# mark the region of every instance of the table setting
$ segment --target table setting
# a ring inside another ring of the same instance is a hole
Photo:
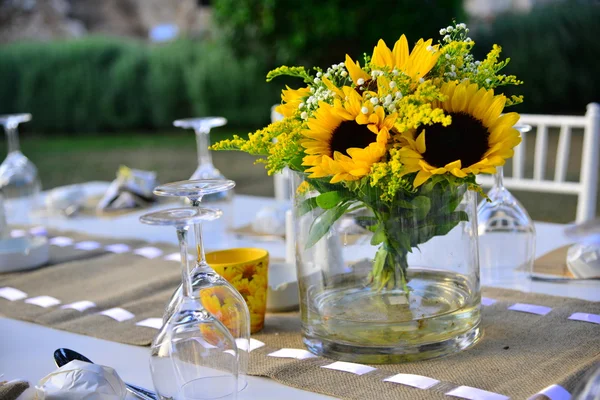
[[[113,182],[89,182],[41,192],[37,170],[27,159],[24,173],[0,165],[0,330],[3,344],[0,359],[0,399],[328,399],[446,399],[494,400],[517,399],[586,400],[600,397],[600,220],[564,225],[533,221],[521,203],[503,186],[503,166],[530,127],[519,123],[519,114],[505,110],[523,97],[501,95],[501,86],[522,84],[515,76],[501,74],[500,49],[496,44],[484,60],[475,60],[466,24],[454,23],[440,31],[440,41],[420,39],[411,50],[404,34],[390,50],[382,39],[361,62],[350,57],[326,69],[282,66],[268,73],[267,81],[283,75],[299,78],[304,87],[283,89],[278,120],[245,138],[237,136],[209,145],[209,131],[228,122],[220,116],[174,120],[174,126],[195,131],[199,164],[190,179],[160,184],[160,174],[122,166]],[[261,157],[270,175],[285,170],[290,174],[289,202],[235,193],[235,182],[224,177],[212,164],[210,151],[240,151]],[[16,127],[32,115],[0,116],[10,142],[8,163],[20,154]],[[479,174],[494,174],[495,185],[486,192],[476,179]],[[95,212],[86,212],[90,199],[96,199]]]

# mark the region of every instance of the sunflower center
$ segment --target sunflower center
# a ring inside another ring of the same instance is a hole
[[[431,165],[435,167],[443,167],[447,164],[460,159],[462,168],[468,167],[480,161],[488,148],[489,131],[479,120],[465,113],[450,113],[452,120],[451,125],[444,127],[441,123],[434,124],[425,128],[426,132],[425,141],[426,151],[423,155],[424,160]]]
[[[347,149],[352,148],[365,148],[370,144],[376,141],[377,136],[367,128],[367,125],[360,125],[354,121],[343,121],[333,132],[330,142],[331,156],[337,151],[348,156]]]
[[[355,88],[356,92],[357,92],[361,95],[366,91],[372,91],[377,92],[378,88],[377,84],[377,80],[369,79],[365,81],[363,85],[357,86]]]

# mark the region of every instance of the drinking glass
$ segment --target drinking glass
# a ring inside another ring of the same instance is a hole
[[[159,398],[163,400],[172,399],[233,399],[237,398],[238,376],[238,350],[235,340],[225,326],[205,309],[199,299],[193,296],[187,251],[187,233],[189,225],[216,219],[221,215],[220,210],[198,208],[176,208],[146,214],[139,218],[141,222],[149,225],[172,226],[176,228],[180,249],[182,282],[181,299],[163,324],[152,344],[151,349],[150,367],[155,388]]]
[[[229,282],[214,271],[206,262],[202,236],[202,227],[200,223],[195,223],[194,228],[197,256],[196,264],[191,274],[193,296],[197,299],[209,298],[213,301],[219,301],[220,313],[214,316],[222,321],[234,337],[239,350],[239,391],[246,387],[246,380],[250,340],[250,317],[248,307],[243,297]],[[205,196],[229,190],[236,186],[234,181],[220,179],[206,179],[175,182],[159,186],[153,191],[157,196],[178,197],[185,197],[190,201],[193,207],[199,208],[202,200]],[[169,317],[181,301],[183,295],[181,286],[173,295],[165,312],[165,318]]]
[[[9,232],[8,227],[6,220],[6,216],[4,206],[4,201],[1,189],[0,191],[0,240],[5,238],[9,236]]]
[[[202,118],[194,118],[182,119],[174,121],[174,126],[186,129],[194,129],[196,136],[198,162],[198,166],[190,178],[190,180],[209,179],[225,179],[221,172],[213,165],[212,156],[209,149],[210,143],[210,129],[226,125],[227,121],[224,117],[204,117]],[[212,193],[204,198],[205,202],[211,202],[231,199],[233,193],[226,191]]]
[[[517,267],[531,274],[535,255],[535,228],[532,220],[523,205],[508,191],[504,185],[503,167],[497,167],[493,186],[487,194],[489,200],[484,199],[479,203],[477,212],[478,224],[480,263],[482,271],[487,276],[492,270],[494,275],[501,275],[503,271],[508,271]],[[527,125],[518,125],[514,127],[524,134],[532,128]]]
[[[6,158],[0,166],[0,188],[3,192],[4,196],[7,201],[7,208],[6,213],[9,224],[16,221],[19,216],[28,219],[30,213],[37,205],[41,185],[39,180],[37,168],[20,150],[17,127],[21,123],[27,122],[31,120],[31,114],[13,114],[11,115],[0,115],[0,123],[6,132],[8,144],[8,153]]]

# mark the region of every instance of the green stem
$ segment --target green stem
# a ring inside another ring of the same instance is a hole
[[[395,275],[394,284],[395,288],[401,288],[406,294],[408,297],[407,274],[408,264],[406,251],[399,254],[395,254],[393,258],[394,258],[394,269]]]

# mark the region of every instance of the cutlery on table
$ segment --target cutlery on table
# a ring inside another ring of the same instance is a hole
[[[54,359],[56,364],[59,368],[73,360],[77,360],[90,363],[94,363],[91,360],[76,351],[65,348],[58,348],[54,353]],[[131,393],[137,397],[144,400],[159,400],[155,393],[151,391],[138,386],[127,383],[125,383],[127,391]]]

